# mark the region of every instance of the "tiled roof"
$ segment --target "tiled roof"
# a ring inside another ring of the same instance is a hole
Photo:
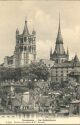
[[[72,67],[73,66],[71,62],[72,61],[67,61],[65,62],[59,63],[55,63],[53,67],[51,68],[53,68],[62,67],[60,68],[65,67]]]
[[[67,61],[60,63],[56,63],[50,68],[63,68],[72,67],[70,68],[75,67],[80,67],[80,62],[78,62],[80,61],[76,62],[73,60],[69,61]]]

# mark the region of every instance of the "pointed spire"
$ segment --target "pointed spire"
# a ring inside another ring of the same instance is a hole
[[[75,62],[79,62],[79,60],[77,54],[75,54],[74,60]]]
[[[34,35],[36,34],[36,30],[35,32],[34,27],[32,33]]]
[[[16,30],[16,35],[20,34],[19,33],[18,27]]]
[[[27,20],[25,18],[25,23],[24,27],[23,34],[29,35],[29,31],[27,25]]]
[[[56,43],[62,43],[63,45],[63,39],[61,34],[60,21],[60,12],[59,15],[59,23],[58,32],[57,36]]]

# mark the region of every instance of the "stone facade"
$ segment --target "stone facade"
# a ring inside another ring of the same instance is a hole
[[[16,31],[16,44],[15,48],[14,55],[10,57],[5,57],[4,60],[4,66],[7,67],[16,67],[14,68],[21,67],[26,66],[26,65],[31,63],[32,62],[36,60],[36,33],[33,29],[32,33],[29,33],[29,31],[27,26],[27,22],[25,19],[25,22],[24,29],[22,34],[20,34],[18,28]]]
[[[6,67],[10,68],[15,67],[14,60],[14,55],[12,56],[8,57],[10,56],[5,56],[4,61],[4,67]]]
[[[60,82],[58,83],[65,81],[69,80],[68,79],[69,73],[73,71],[75,69],[79,71],[80,71],[80,61],[78,59],[77,55],[76,55],[73,60],[60,63],[55,63],[51,69],[51,81],[54,82]]]

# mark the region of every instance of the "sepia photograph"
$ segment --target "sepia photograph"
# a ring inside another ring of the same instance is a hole
[[[80,1],[58,0],[40,0],[42,1],[36,0],[26,0],[16,1],[0,1],[0,125],[5,124],[12,125],[10,124],[17,125],[28,124],[28,125],[32,124],[37,125],[42,124],[47,125],[51,124],[56,125],[62,124],[67,125],[80,124]]]

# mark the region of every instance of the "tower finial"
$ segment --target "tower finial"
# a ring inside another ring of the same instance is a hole
[[[58,32],[61,32],[60,23],[60,11],[59,13],[59,27]]]

